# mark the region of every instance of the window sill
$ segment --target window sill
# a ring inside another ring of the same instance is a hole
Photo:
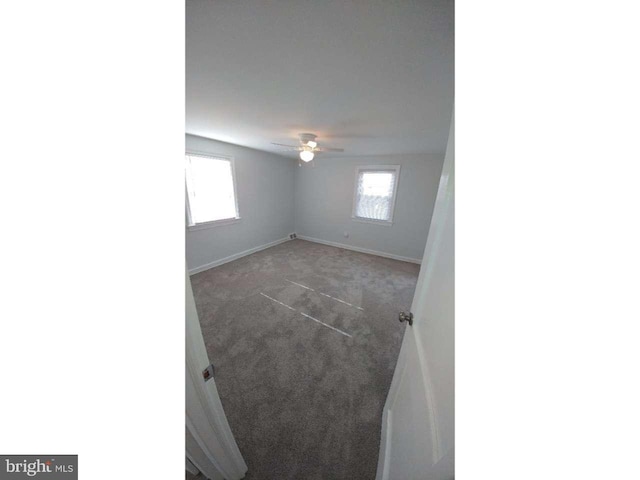
[[[359,223],[375,224],[376,225],[388,226],[389,227],[393,225],[393,221],[386,221],[369,219],[358,217],[352,216],[352,220]]]
[[[237,217],[235,218],[225,219],[207,222],[201,223],[196,224],[187,226],[188,231],[193,231],[212,228],[219,226],[228,225],[240,222],[242,217]]]

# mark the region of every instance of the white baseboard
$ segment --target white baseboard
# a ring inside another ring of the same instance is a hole
[[[378,256],[417,264],[421,264],[421,259],[417,259],[413,258],[396,255],[349,245],[319,239],[301,235],[297,235],[298,239],[306,240],[312,242],[336,247],[354,251]]]
[[[270,243],[255,247],[209,263],[195,268],[189,269],[189,276],[218,266],[257,252],[288,241],[290,241],[290,238],[286,237]]]

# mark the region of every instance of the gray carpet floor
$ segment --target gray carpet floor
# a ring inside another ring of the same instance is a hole
[[[399,311],[410,309],[419,269],[417,265],[299,240],[290,241],[195,275],[191,279],[207,351],[216,368],[215,379],[222,402],[235,438],[249,468],[246,479],[265,480],[305,479],[314,480],[375,479],[379,447],[382,411],[396,363],[405,326],[397,321]]]

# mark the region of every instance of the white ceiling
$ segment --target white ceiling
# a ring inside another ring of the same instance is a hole
[[[344,156],[382,154],[445,153],[453,102],[454,76],[454,24],[452,0],[377,1],[283,0],[188,0],[186,4],[186,132],[192,134],[294,157],[296,153],[284,153],[269,142],[294,143],[299,132],[317,133],[319,145],[345,148]]]

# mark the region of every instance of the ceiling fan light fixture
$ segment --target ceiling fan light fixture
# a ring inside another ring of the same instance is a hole
[[[291,145],[272,142],[272,144],[281,147],[286,147],[286,151],[294,151],[299,152],[299,157],[301,161],[308,162],[312,161],[316,154],[327,152],[343,152],[345,149],[322,146],[324,147],[318,147],[318,142],[316,141],[317,135],[310,133],[299,133],[299,145]]]
[[[300,159],[305,162],[308,162],[314,159],[314,154],[313,152],[308,150],[303,150],[305,151],[300,152]]]

